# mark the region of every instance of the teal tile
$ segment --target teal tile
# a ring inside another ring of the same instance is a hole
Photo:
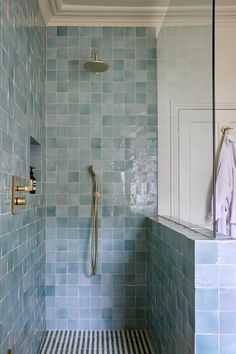
[[[79,173],[77,172],[69,172],[68,175],[68,182],[79,182]]]
[[[57,92],[66,92],[68,91],[68,87],[66,82],[57,82]]]
[[[56,80],[59,81],[67,81],[68,79],[68,75],[67,71],[59,71],[58,73],[57,71]]]
[[[76,83],[79,79],[79,72],[77,71],[69,71],[68,74],[68,80],[71,81],[76,81]]]
[[[91,159],[94,161],[100,161],[102,158],[101,150],[97,149],[92,149],[91,152]]]
[[[82,36],[90,36],[91,32],[91,31],[90,27],[80,27],[79,30],[79,35]]]
[[[137,27],[136,30],[136,37],[146,37],[146,28],[144,27]]]
[[[92,138],[91,141],[91,148],[95,149],[93,148],[99,149],[101,148],[102,140],[101,138]]]
[[[2,133],[2,147],[3,151],[8,152],[6,153],[12,154],[13,150],[13,138],[9,135],[3,132]]]
[[[80,104],[80,114],[90,114],[90,105],[88,104]]]
[[[121,316],[122,323],[126,326],[138,327],[144,319],[145,295],[145,274],[146,262],[145,241],[137,241],[143,237],[143,222],[141,217],[134,217],[131,206],[134,200],[140,196],[134,188],[131,195],[130,183],[136,177],[133,171],[136,165],[143,164],[143,159],[153,158],[156,145],[156,112],[154,108],[156,97],[156,91],[154,78],[147,83],[147,67],[152,76],[154,72],[155,57],[149,42],[153,45],[151,33],[144,28],[126,27],[67,27],[65,32],[61,26],[53,30],[49,30],[51,39],[48,51],[48,105],[47,150],[47,158],[57,163],[47,163],[47,191],[48,215],[47,222],[50,251],[47,256],[54,268],[56,288],[55,294],[47,297],[49,301],[58,299],[63,294],[78,292],[77,300],[64,294],[68,300],[68,313],[59,314],[57,321],[50,322],[54,327],[59,324],[69,326],[72,307],[77,307],[77,302],[84,306],[81,314],[84,322],[70,323],[75,326],[89,328],[97,325],[97,320],[101,329],[114,325],[111,319],[110,309],[114,308],[113,289],[117,295],[121,293],[127,298],[118,299],[128,308]],[[89,164],[93,164],[97,173],[101,195],[99,199],[99,244],[101,255],[98,277],[89,278],[84,275],[84,265],[87,260],[88,243],[91,229],[92,179],[88,171]],[[93,75],[83,69],[83,64],[92,57],[90,45],[94,51],[98,50],[101,58],[110,63],[110,69],[102,75]],[[146,200],[149,209],[155,208],[156,198]],[[65,304],[50,304],[56,314],[56,308],[63,309]],[[116,291],[112,286],[112,278],[116,283]],[[55,216],[52,208],[56,205]],[[142,161],[137,160],[142,154]],[[130,284],[128,288],[123,284]]]
[[[68,28],[67,27],[59,26],[61,27],[57,27],[57,36],[67,36],[68,32]]]
[[[67,49],[65,48],[58,48],[57,51],[57,59],[66,59],[67,57]]]
[[[91,47],[97,49],[102,47],[102,38],[91,38]]]
[[[124,34],[125,32],[123,27],[114,27],[114,37],[120,37],[124,36]]]
[[[133,27],[125,27],[125,36],[128,37],[135,37],[136,35],[136,29]]]
[[[139,70],[146,70],[147,64],[146,60],[136,60],[136,69]]]
[[[68,36],[79,36],[79,27],[75,26],[77,27],[69,26],[68,29]]]
[[[68,63],[68,70],[73,72],[79,70],[79,61],[77,60],[69,60]]]
[[[124,70],[124,60],[114,60],[114,62],[113,66],[114,70]]]
[[[75,103],[75,104],[79,103],[79,95],[78,93],[70,92],[69,91],[68,99],[68,103]]]
[[[114,28],[112,27],[105,27],[102,29],[103,35],[103,37],[108,37],[112,38],[113,36]]]

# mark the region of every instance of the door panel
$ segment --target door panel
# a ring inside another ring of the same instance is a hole
[[[191,223],[206,227],[211,227],[211,222],[208,217],[211,209],[212,187],[212,170],[213,166],[212,145],[212,112],[208,110],[185,110],[183,109],[179,111],[178,147],[178,190],[177,194],[179,203],[179,213],[178,218]],[[218,156],[222,140],[221,126],[226,125],[233,127],[232,134],[236,134],[236,109],[229,110],[221,109],[216,111],[216,153]]]

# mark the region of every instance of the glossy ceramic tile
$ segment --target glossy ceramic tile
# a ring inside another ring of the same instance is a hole
[[[42,334],[45,329],[45,300],[44,296],[45,266],[45,242],[44,199],[41,192],[42,183],[44,179],[43,166],[45,139],[45,132],[43,126],[45,119],[45,81],[46,47],[46,34],[36,0],[19,0],[15,1],[1,0],[0,5],[0,135],[0,293],[0,353],[6,353],[7,348],[12,349],[12,354],[32,354],[37,353]],[[11,180],[12,174],[29,179],[29,167],[32,161],[40,163],[40,181],[38,181],[38,195],[27,195],[28,201],[26,210],[16,215],[11,215]],[[35,152],[30,155],[30,135],[43,145],[39,155]]]
[[[211,240],[198,233],[164,218],[150,217],[147,222],[148,254],[148,274],[147,323],[154,347],[158,353],[171,353],[220,354],[233,353],[235,349],[234,338],[236,331],[235,292],[235,271],[234,266],[235,240]]]
[[[155,28],[49,27],[47,33],[47,183],[46,188],[47,212],[47,329],[110,329],[145,328],[146,294],[146,235],[144,218],[139,212],[156,210],[156,172],[157,168],[156,147],[156,77]],[[91,196],[92,192],[91,177],[87,169],[92,163],[99,179],[101,195],[99,203],[99,262],[98,275],[94,278],[90,278],[89,246],[91,219]],[[96,51],[110,65],[110,69],[102,75],[91,74],[83,69],[83,64],[91,59]]]
[[[147,302],[147,324],[155,352],[168,354],[179,353],[183,354],[194,353],[195,319],[195,301],[194,278],[194,241],[182,234],[161,223],[157,222],[155,218],[147,221],[148,256],[147,260],[147,289],[148,293]]]

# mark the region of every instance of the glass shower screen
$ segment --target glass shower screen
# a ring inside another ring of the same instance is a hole
[[[199,228],[209,234],[209,230],[213,231],[214,227],[213,217],[214,211],[212,207],[214,179],[213,173],[214,157],[213,125],[214,113],[214,105],[213,74],[214,70],[213,53],[214,49],[213,42],[214,35],[213,26],[213,0],[172,0],[157,39],[158,77],[158,159],[159,175],[158,179],[159,215],[173,218],[186,224],[193,228]]]

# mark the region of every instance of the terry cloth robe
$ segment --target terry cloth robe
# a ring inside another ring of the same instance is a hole
[[[236,139],[229,134],[225,134],[220,153],[219,160],[216,183],[216,209],[217,231],[220,233],[236,238]]]

